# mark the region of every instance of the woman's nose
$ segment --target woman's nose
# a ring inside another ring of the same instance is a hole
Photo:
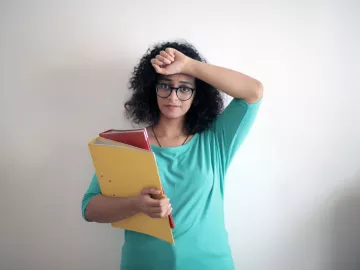
[[[176,92],[176,91],[177,90],[173,89],[169,97],[170,100],[177,100],[178,98]]]

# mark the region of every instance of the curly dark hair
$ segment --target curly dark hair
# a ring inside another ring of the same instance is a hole
[[[151,63],[151,59],[154,58],[163,50],[170,47],[179,51],[189,57],[199,61],[206,62],[198,52],[194,46],[185,41],[174,41],[155,44],[153,48],[149,48],[133,71],[129,83],[129,87],[133,92],[132,96],[125,104],[125,114],[127,118],[132,120],[132,123],[154,125],[158,123],[160,116],[160,111],[157,102],[157,98],[155,89],[159,74],[157,74]],[[195,78],[196,92],[193,102],[189,110],[185,116],[185,129],[190,134],[200,133],[210,127],[215,118],[220,114],[224,107],[224,103],[222,95],[218,89],[205,82]]]

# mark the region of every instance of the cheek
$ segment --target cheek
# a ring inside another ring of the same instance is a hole
[[[183,102],[182,107],[183,111],[186,112],[189,110],[192,104],[192,101],[187,101],[189,102]]]
[[[188,111],[191,107],[192,106],[194,101],[194,97],[192,97],[189,101],[183,102],[182,108],[183,106],[184,110]]]
[[[157,97],[157,103],[159,107],[163,107],[161,106],[165,105],[165,100],[161,98]]]

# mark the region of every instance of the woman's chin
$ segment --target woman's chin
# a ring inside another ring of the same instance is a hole
[[[179,113],[173,112],[165,112],[167,113],[162,112],[162,114],[165,118],[172,119],[176,119],[181,118],[185,115]]]

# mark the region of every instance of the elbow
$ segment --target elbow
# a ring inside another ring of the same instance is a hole
[[[92,222],[93,220],[94,213],[93,200],[91,200],[95,197],[91,196],[85,196],[82,202],[82,215],[84,220],[88,222]]]
[[[262,99],[263,95],[264,88],[262,83],[259,81],[258,81],[256,91],[255,90],[256,94],[257,101],[258,101]]]
[[[246,101],[249,103],[255,103],[261,100],[263,96],[263,90],[264,92],[263,85],[260,81],[256,81],[255,85],[252,91],[251,92],[250,96]]]
[[[86,209],[84,211],[83,216],[84,220],[88,222],[92,222],[92,217],[91,219],[92,214],[90,209],[88,208],[90,207],[86,207]]]

